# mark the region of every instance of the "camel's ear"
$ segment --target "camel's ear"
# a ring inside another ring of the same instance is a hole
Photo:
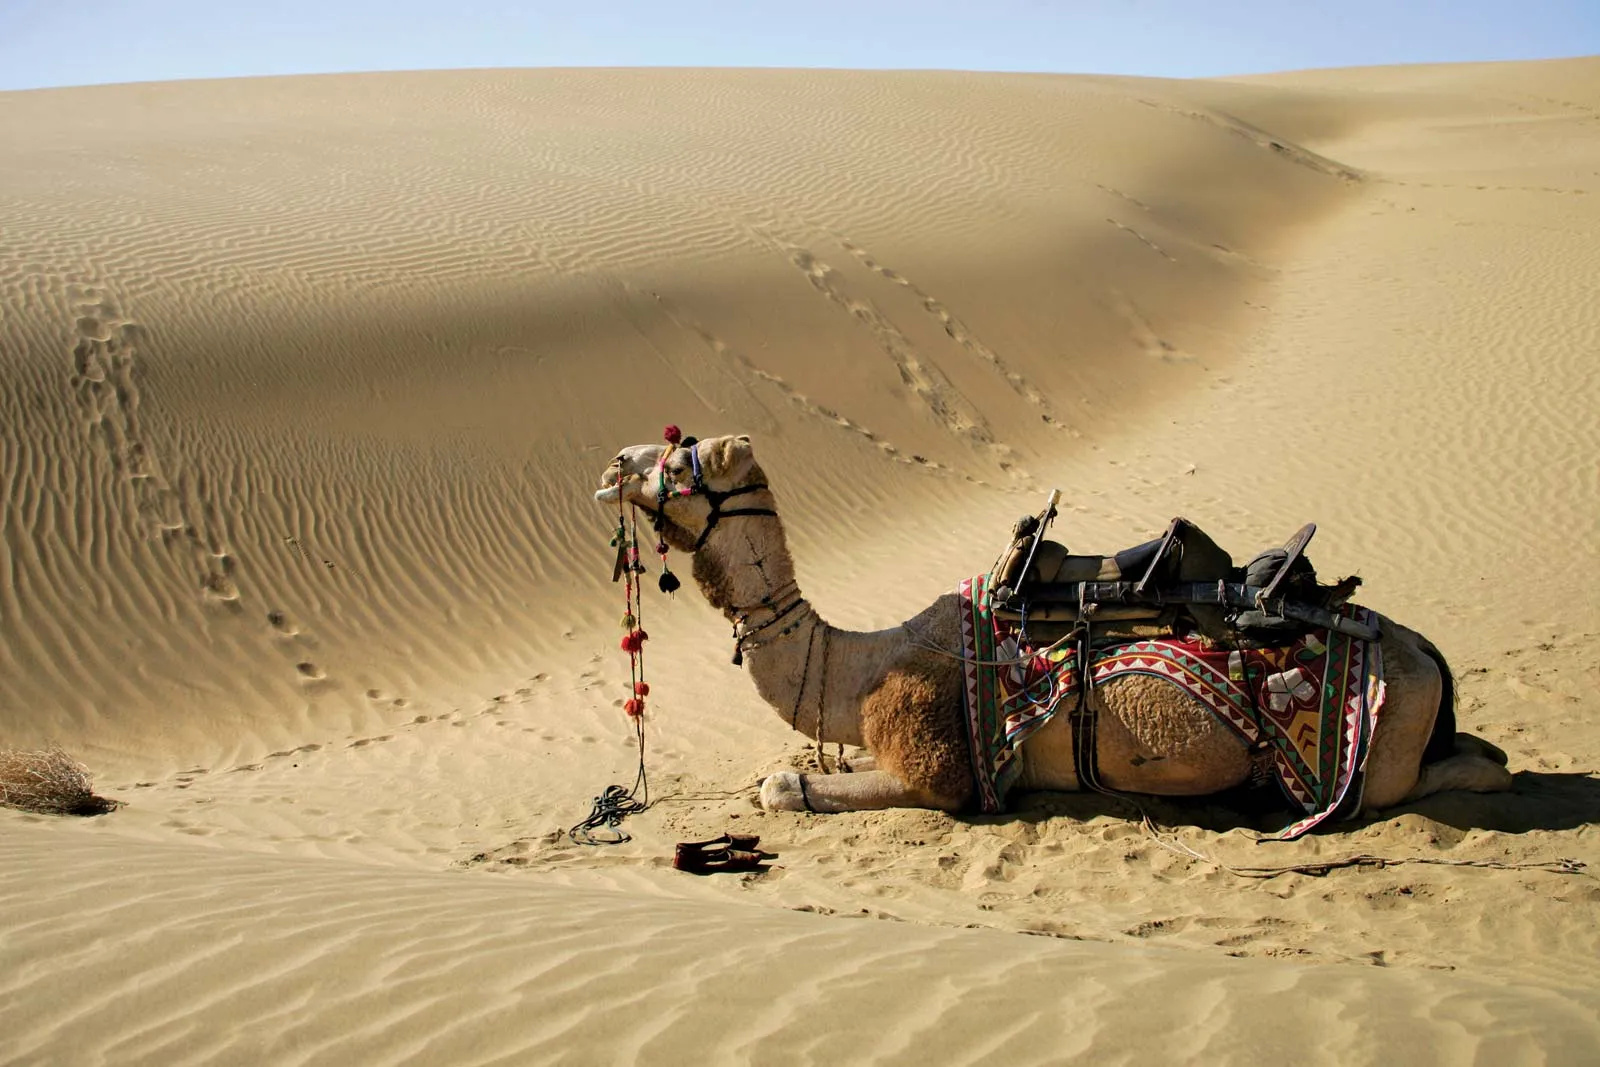
[[[702,461],[712,475],[732,485],[738,485],[748,474],[754,463],[753,451],[748,435],[722,437],[705,443],[706,454]]]

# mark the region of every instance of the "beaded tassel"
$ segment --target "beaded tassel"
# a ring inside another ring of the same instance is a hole
[[[618,550],[615,572],[625,577],[625,611],[620,621],[624,634],[620,641],[620,648],[629,654],[631,695],[623,704],[624,711],[637,728],[641,728],[649,686],[644,679],[643,646],[649,635],[641,626],[640,586],[635,577],[644,573],[645,569],[640,559],[638,540],[638,518],[635,510],[631,529],[619,501],[619,526],[612,542]]]

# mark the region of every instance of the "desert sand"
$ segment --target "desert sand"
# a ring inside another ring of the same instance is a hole
[[[1600,594],[1600,59],[1298,73],[1223,81],[931,73],[608,70],[406,73],[135,85],[0,93],[0,748],[62,744],[124,808],[89,820],[0,811],[0,1060],[6,1063],[1061,1062],[1593,1063],[1600,1054]],[[995,559],[1015,519],[1063,490],[1055,536],[1082,551],[1115,551],[1186,514],[1242,559],[1316,520],[1318,570],[1364,577],[1360,600],[1436,640],[1459,677],[1461,723],[1510,753],[1512,795],[1441,795],[1289,843],[1257,843],[1262,816],[1205,801],[1153,803],[1160,841],[1118,800],[1040,794],[1003,819],[908,811],[826,816],[761,813],[751,798],[762,775],[809,759],[808,745],[730,663],[726,623],[692,590],[647,598],[651,810],[628,821],[631,843],[591,849],[566,838],[601,788],[635,774],[606,511],[591,494],[618,447],[655,441],[669,421],[698,436],[748,433],[777,493],[805,592],[833,624],[892,627]],[[765,873],[697,877],[670,869],[673,841],[752,832],[776,858]],[[1299,864],[1362,854],[1412,862],[1247,880],[1217,865]]]

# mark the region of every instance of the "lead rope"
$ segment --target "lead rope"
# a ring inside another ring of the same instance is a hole
[[[630,657],[630,697],[624,702],[624,709],[635,731],[638,750],[638,764],[635,782],[629,789],[619,785],[608,786],[594,801],[590,816],[568,830],[569,840],[586,845],[619,844],[631,840],[631,836],[620,828],[624,818],[647,810],[650,804],[645,758],[646,748],[644,716],[649,687],[645,679],[643,646],[648,637],[642,626],[641,582],[636,580],[646,572],[639,551],[637,507],[629,515],[619,493],[618,525],[611,543],[617,550],[613,581],[623,580],[625,593],[625,611],[620,622],[625,633],[619,645]],[[596,831],[609,832],[609,836],[596,836]]]

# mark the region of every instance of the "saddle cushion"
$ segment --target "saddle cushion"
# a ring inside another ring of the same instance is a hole
[[[1225,647],[1201,638],[1136,641],[1095,650],[1088,663],[1094,687],[1126,674],[1152,674],[1180,687],[1248,743],[1269,752],[1279,785],[1305,816],[1275,836],[1294,840],[1328,818],[1359,809],[1362,773],[1385,694],[1380,645],[1326,630],[1310,632],[1283,648],[1243,649]],[[986,575],[959,585],[964,688],[969,742],[980,810],[1004,811],[1006,795],[1021,773],[1024,742],[1079,693],[1081,664],[1071,648],[1031,654],[1022,651],[1014,625],[993,611]],[[1344,616],[1366,622],[1371,617],[1367,609],[1347,605]]]

